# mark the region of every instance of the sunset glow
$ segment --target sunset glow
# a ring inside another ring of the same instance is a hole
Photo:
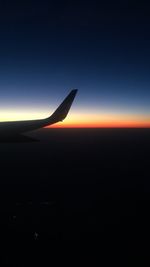
[[[1,31],[0,56],[0,121],[16,121],[42,119],[50,116],[58,107],[63,100],[71,90],[77,88],[78,92],[67,118],[62,122],[49,126],[54,128],[83,127],[150,127],[150,79],[149,70],[150,54],[148,34],[149,32],[149,14],[145,19],[145,13],[142,21],[138,12],[141,10],[141,4],[137,10],[138,11],[133,18],[130,11],[126,19],[124,14],[129,10],[125,6],[129,4],[122,1],[115,8],[115,4],[102,3],[102,9],[97,6],[100,1],[96,1],[94,5],[90,2],[86,1],[86,5],[79,1],[80,8],[70,7],[65,7],[59,12],[56,11],[63,5],[56,5],[53,11],[52,4],[46,1],[44,8],[36,1],[36,6],[31,3],[31,8],[19,9],[15,7],[14,1],[11,1],[10,5],[6,5],[7,11],[1,13],[2,24]],[[70,5],[70,2],[64,5]],[[78,6],[77,1],[74,3]]]
[[[53,125],[48,126],[48,128],[98,128],[102,128],[106,127],[111,128],[117,127],[118,128],[128,127],[133,128],[150,128],[150,115],[148,114],[120,114],[112,112],[104,113],[105,112],[99,113],[92,113],[92,111],[88,113],[89,112],[84,113],[83,111],[79,111],[79,112],[71,110],[66,119],[62,122],[57,123]],[[0,112],[0,121],[14,121],[27,120],[42,119],[47,117],[54,112],[52,110],[49,112],[40,112],[36,110],[29,110],[28,112],[24,110],[12,110],[14,111],[9,110],[7,111],[5,110]]]
[[[48,127],[59,128],[86,128],[102,128],[106,127],[111,128],[118,127],[116,128],[122,127],[120,128],[126,127],[124,128],[131,127],[129,128],[136,127],[135,128],[139,127],[144,128],[150,127],[150,116],[146,115],[138,115],[120,114],[122,115],[116,114],[71,114],[73,115],[67,117],[64,121],[53,125]]]

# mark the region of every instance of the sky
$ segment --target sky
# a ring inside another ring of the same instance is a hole
[[[0,121],[20,120],[44,118],[52,113],[72,88],[78,88],[78,93],[68,116],[64,122],[53,127],[150,127],[150,29],[149,4],[143,1],[94,1],[44,1],[27,1],[6,1],[0,1]]]

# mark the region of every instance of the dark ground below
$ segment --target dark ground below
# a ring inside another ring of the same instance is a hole
[[[121,257],[120,266],[125,262],[134,266],[137,261],[142,266],[147,266],[150,238],[150,129],[45,129],[29,134],[40,141],[24,140],[1,140],[0,145],[0,242],[2,246],[1,251],[1,262],[6,265],[25,266],[34,266],[38,263],[43,266],[50,266],[53,260],[67,261],[71,255],[70,265],[81,257],[83,262],[92,260],[92,266],[97,259],[100,265],[105,258],[105,265],[110,259],[113,265]]]

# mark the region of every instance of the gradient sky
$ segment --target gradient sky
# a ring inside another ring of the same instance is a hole
[[[52,112],[68,93],[71,88],[79,88],[78,94],[68,117],[60,126],[117,127],[150,127],[150,25],[149,6],[143,1],[75,1],[43,1],[6,1],[0,1],[0,121],[11,120],[42,118],[47,116]]]

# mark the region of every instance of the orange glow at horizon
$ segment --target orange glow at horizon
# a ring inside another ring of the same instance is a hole
[[[49,126],[47,127],[58,128],[129,128],[150,128],[150,115],[132,114],[73,114],[69,116],[62,122]]]
[[[102,110],[96,113],[96,111],[93,112],[88,110],[84,111],[85,110],[75,111],[71,110],[68,115],[66,119],[62,122],[57,123],[53,125],[51,125],[45,128],[80,128],[150,128],[150,114],[135,114],[115,113],[110,111],[106,112]],[[54,112],[40,112],[37,110],[28,110],[28,112],[24,110],[19,111],[15,110],[8,110],[6,111],[1,111],[0,114],[1,121],[10,121],[27,120],[42,119],[47,117]]]
[[[78,124],[80,123],[72,124],[67,124],[61,125],[63,124],[57,123],[57,124],[46,127],[47,128],[150,128],[150,123],[139,123],[133,122],[131,123],[114,123],[106,124],[108,123],[102,124],[91,124],[93,123],[85,124]]]

